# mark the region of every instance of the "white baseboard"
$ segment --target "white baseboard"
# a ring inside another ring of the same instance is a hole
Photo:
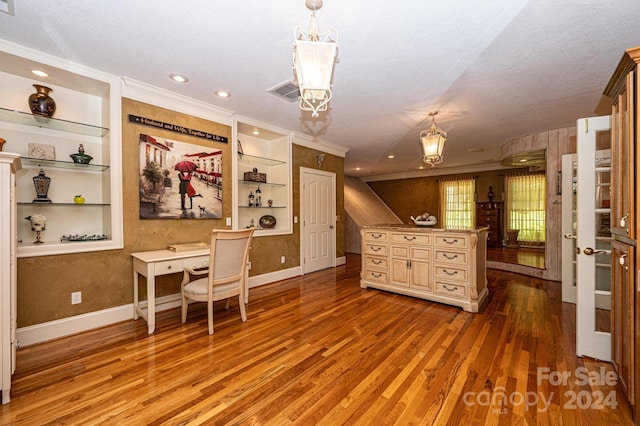
[[[346,256],[341,256],[343,257],[337,257],[336,260],[336,266],[346,265]]]
[[[120,322],[133,319],[133,303],[120,306],[34,325],[18,328],[16,332],[17,336],[17,347],[23,347],[63,337]],[[255,276],[249,278],[249,289],[301,275],[300,266]],[[177,293],[156,298],[156,313],[181,306],[180,294]],[[339,258],[336,260],[337,266],[346,263],[346,258]],[[141,302],[141,307],[145,307],[147,302]]]

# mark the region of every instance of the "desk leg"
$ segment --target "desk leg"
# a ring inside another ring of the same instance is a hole
[[[244,290],[244,303],[248,305],[249,293],[249,275],[248,268],[245,269],[245,274],[243,282]]]
[[[138,272],[137,272],[134,267],[133,274],[133,299],[134,297],[133,304],[133,317],[135,321],[139,318],[138,314],[139,298],[139,294],[138,287],[139,281]]]
[[[148,330],[148,334],[153,334],[155,327],[155,274],[149,273],[147,276],[147,307],[148,311],[147,314]]]

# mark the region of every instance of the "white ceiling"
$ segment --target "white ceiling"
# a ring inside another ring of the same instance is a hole
[[[335,67],[333,94],[328,110],[314,120],[309,113],[268,93],[269,89],[293,78],[292,64],[293,28],[308,24],[309,12],[302,0],[191,0],[187,1],[141,0],[79,1],[15,0],[14,17],[0,12],[0,38],[119,76],[124,76],[235,111],[243,116],[311,135],[349,149],[345,162],[345,174],[367,178],[416,173],[421,163],[418,134],[429,126],[428,111],[438,111],[437,124],[449,134],[444,161],[434,173],[446,173],[448,168],[464,166],[469,169],[489,168],[498,162],[502,143],[538,131],[573,125],[577,118],[607,114],[608,102],[601,94],[625,49],[640,45],[640,3],[636,0],[472,0],[429,2],[422,0],[326,0],[317,15],[321,31],[334,27],[339,33],[338,62]],[[171,72],[189,76],[189,83],[180,85],[168,79]],[[231,98],[221,100],[213,92],[222,88],[231,92]]]

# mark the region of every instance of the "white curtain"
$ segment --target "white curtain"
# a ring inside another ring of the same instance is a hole
[[[474,227],[475,219],[475,179],[471,177],[469,178],[462,178],[440,179],[439,183],[440,201],[440,222],[445,228],[458,229],[468,229]]]
[[[528,173],[526,174],[510,174],[505,177],[506,199],[506,224],[508,229],[512,229],[519,230],[518,240],[524,242],[545,243],[546,219],[546,179],[544,173]]]

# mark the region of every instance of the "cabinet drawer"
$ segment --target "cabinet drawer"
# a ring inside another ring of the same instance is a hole
[[[435,261],[438,262],[454,264],[463,265],[468,265],[468,253],[465,251],[455,251],[440,249],[435,249]]]
[[[209,263],[209,256],[207,255],[203,255],[205,256],[200,256],[196,257],[188,258],[183,259],[183,268],[194,268],[207,267]]]
[[[388,283],[388,277],[387,273],[383,271],[379,271],[375,270],[365,269],[365,270],[361,278],[366,281],[381,283],[386,284]]]
[[[435,278],[443,278],[448,280],[461,281],[466,283],[468,279],[468,272],[466,268],[464,268],[449,266],[436,264],[434,267],[434,274]]]
[[[386,232],[378,231],[374,230],[370,231],[368,230],[364,232],[364,240],[367,241],[374,241],[387,242],[388,240],[388,233]]]
[[[386,256],[387,254],[387,245],[371,244],[365,244],[364,247],[364,254],[369,254],[381,256]]]
[[[155,263],[155,275],[161,275],[175,273],[179,273],[183,272],[183,259],[178,259],[174,260],[171,260],[160,262]]]
[[[468,238],[466,235],[454,234],[436,234],[434,237],[434,245],[438,246],[456,248],[464,248],[468,247]]]
[[[465,285],[436,281],[435,292],[438,294],[446,295],[452,297],[462,298],[466,298],[467,288]]]
[[[422,234],[400,233],[391,233],[390,241],[397,243],[407,243],[424,245],[426,244],[430,244],[430,234]]]
[[[365,256],[364,259],[364,264],[365,268],[380,269],[387,270],[388,268],[388,262],[386,258],[382,258],[371,256]]]

